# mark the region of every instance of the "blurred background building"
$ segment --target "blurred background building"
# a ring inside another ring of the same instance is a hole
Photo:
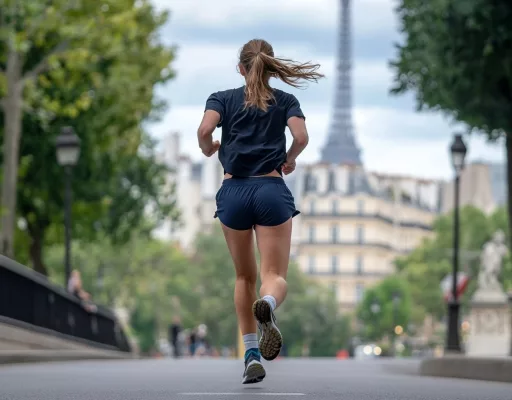
[[[181,212],[180,221],[166,221],[154,234],[158,238],[175,242],[185,251],[192,251],[195,238],[199,232],[206,232],[216,220],[213,218],[216,209],[215,198],[216,193],[221,184],[223,177],[223,169],[217,157],[208,158],[199,163],[192,161],[191,157],[181,153],[179,133],[173,132],[165,138],[160,156],[167,164],[171,170],[168,176],[169,184],[174,185],[177,195],[177,205]]]
[[[506,175],[506,166],[503,164],[488,163],[481,161],[476,161],[466,166],[461,175],[460,190],[460,202],[461,206],[471,205],[487,213],[492,213],[497,207],[504,206],[507,198]],[[453,209],[454,201],[454,182],[446,182],[444,185],[442,205],[442,213],[448,213]]]

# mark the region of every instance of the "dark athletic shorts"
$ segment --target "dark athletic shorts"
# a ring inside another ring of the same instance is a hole
[[[239,230],[247,230],[252,228],[256,225],[265,226],[276,226],[299,214],[295,207],[293,196],[281,177],[250,177],[248,178],[237,178],[225,179],[216,196],[217,210],[214,217],[218,217],[223,224],[232,229]]]

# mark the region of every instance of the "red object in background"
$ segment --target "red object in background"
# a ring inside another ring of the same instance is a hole
[[[452,278],[452,274],[450,274],[445,277],[441,283],[441,288],[443,292],[444,296],[444,300],[447,302],[452,299],[452,284],[453,280]],[[459,297],[463,294],[467,287],[469,283],[469,276],[463,272],[459,272],[457,276],[457,296]]]
[[[348,359],[349,357],[348,351],[344,349],[337,351],[336,358],[339,359]]]

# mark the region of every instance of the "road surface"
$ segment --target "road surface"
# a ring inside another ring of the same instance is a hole
[[[212,359],[184,360],[155,360],[99,361],[0,366],[0,400],[198,400],[234,399],[247,400],[263,398],[287,399],[350,400],[512,400],[512,385],[508,384],[463,380],[428,378],[416,376],[417,363],[413,361],[347,361],[320,359],[279,360],[265,364],[268,376],[263,383],[255,385],[240,385],[242,370],[241,361]]]

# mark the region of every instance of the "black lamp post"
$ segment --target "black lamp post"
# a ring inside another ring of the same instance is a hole
[[[453,258],[452,294],[451,299],[448,304],[448,323],[446,349],[447,352],[461,352],[459,322],[459,316],[460,304],[458,300],[457,290],[459,259],[459,217],[460,175],[464,167],[465,158],[467,150],[462,138],[462,134],[456,134],[450,149],[452,163],[455,173],[454,196],[454,210],[453,245]]]
[[[511,356],[512,358],[512,291],[511,289],[508,293],[508,297],[510,309],[509,308],[510,324],[510,341],[509,356]]]
[[[72,127],[63,127],[60,134],[56,140],[56,151],[58,164],[64,167],[66,177],[65,178],[65,286],[67,287],[71,272],[71,210],[72,198],[71,181],[72,169],[77,163],[80,153],[80,140],[74,131]]]
[[[391,347],[391,353],[394,358],[396,355],[396,347],[397,325],[397,320],[398,308],[400,301],[400,296],[398,293],[394,293],[392,301],[393,307],[392,313],[393,312],[392,318],[393,324],[392,340]]]

